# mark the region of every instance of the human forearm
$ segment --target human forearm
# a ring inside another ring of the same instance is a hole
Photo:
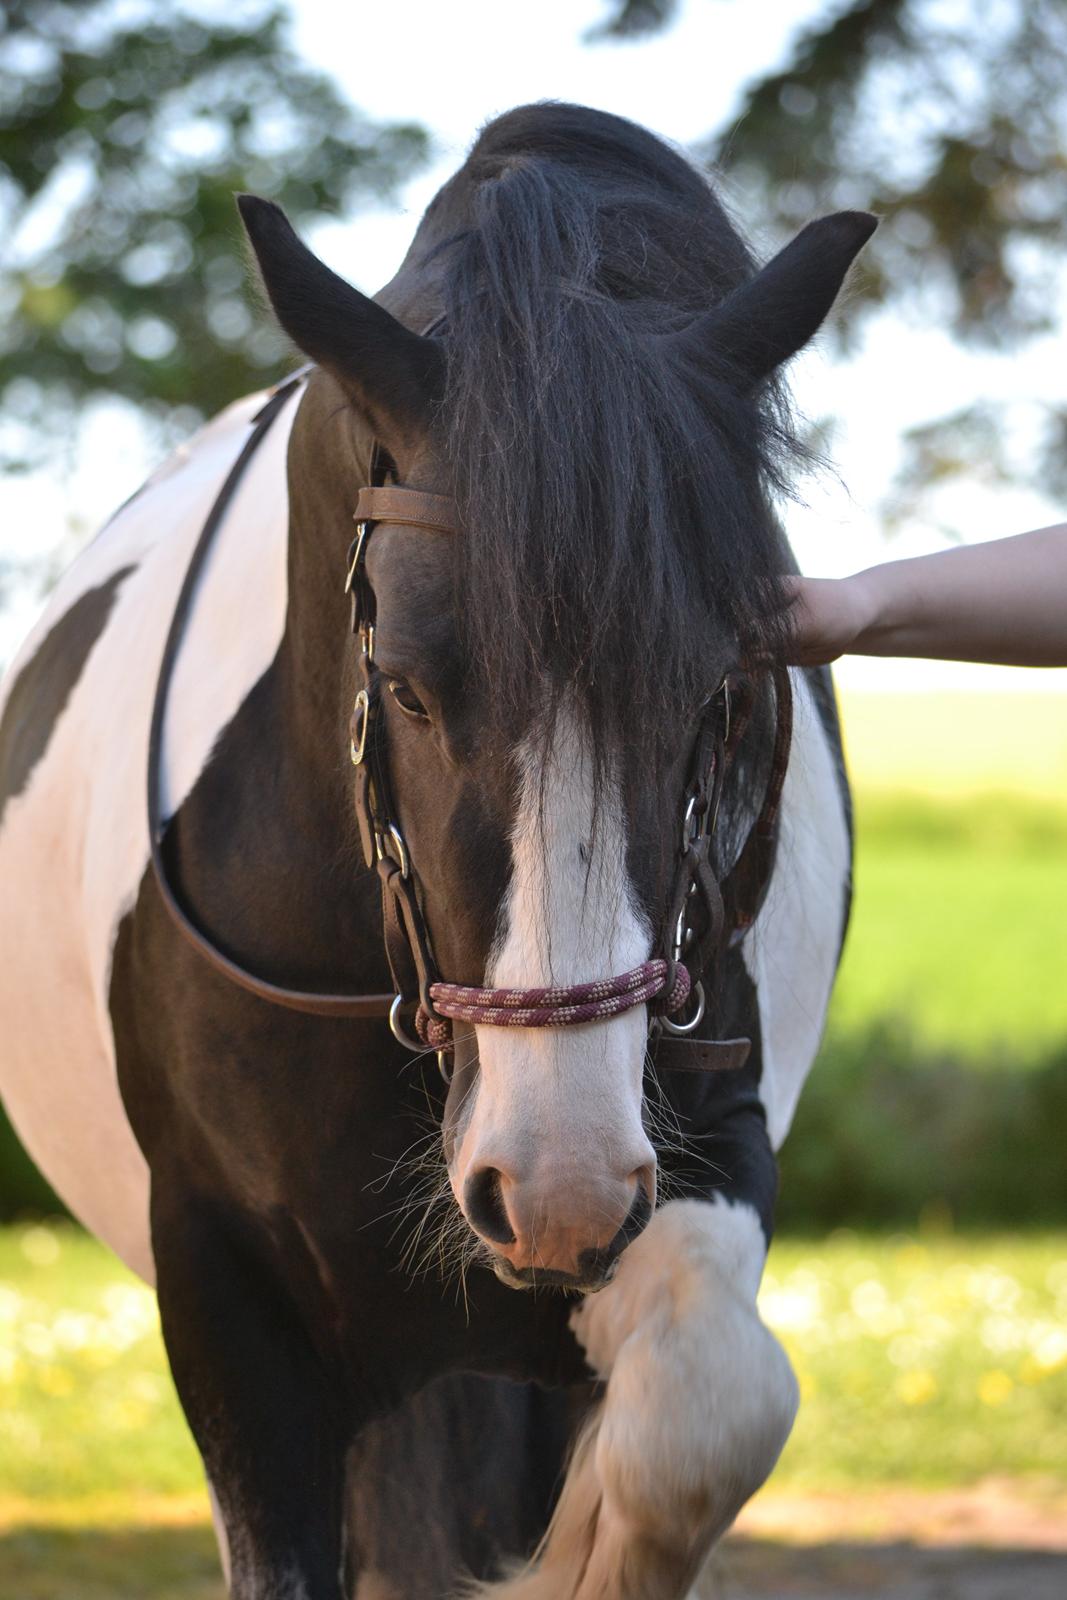
[[[797,580],[794,605],[796,660],[807,663],[831,660],[844,653],[886,656],[914,656],[1032,666],[1067,666],[1067,525],[1057,525],[1010,538],[880,565],[841,580]]]

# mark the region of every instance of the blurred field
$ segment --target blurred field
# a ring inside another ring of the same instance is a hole
[[[1012,1237],[872,1237],[838,1232],[821,1245],[781,1240],[773,1248],[762,1296],[763,1311],[790,1351],[804,1393],[799,1423],[769,1487],[750,1508],[725,1555],[731,1596],[804,1592],[785,1585],[820,1561],[850,1570],[849,1595],[868,1592],[854,1553],[867,1540],[918,1536],[920,1543],[966,1528],[967,1543],[1054,1547],[1064,1504],[1062,1473],[1067,1442],[1067,1233]],[[0,1597],[22,1600],[223,1600],[200,1469],[167,1374],[153,1295],[98,1245],[62,1223],[0,1230]],[[785,1552],[796,1542],[822,1544],[819,1557],[789,1558]],[[821,1580],[824,1600],[838,1596],[832,1574]],[[902,1548],[891,1544],[893,1572],[901,1567]]]
[[[1067,1039],[1067,982],[1064,977],[1064,907],[1067,903],[1067,695],[1021,694],[868,694],[843,697],[842,711],[856,800],[857,843],[854,918],[833,1002],[832,1027],[845,1034],[890,1020],[904,1028],[917,1051],[947,1052],[960,1060],[1027,1066]]]
[[[989,790],[1044,797],[1062,804],[1067,793],[1067,692],[849,692],[840,696],[850,769],[856,781],[867,790],[894,789],[958,798]],[[1041,674],[1041,682],[1067,689],[1067,673]]]
[[[972,1483],[993,1473],[1042,1478],[1062,1472],[1067,1445],[1067,1233],[1014,1237],[876,1237],[840,1232],[821,1244],[780,1239],[773,1248],[763,1291],[763,1312],[789,1348],[805,1394],[800,1421],[775,1477],[779,1486],[920,1482],[930,1485]],[[116,1514],[178,1517],[203,1501],[201,1473],[166,1371],[154,1296],[101,1247],[68,1226],[33,1225],[0,1232],[0,1523],[112,1520]]]
[[[1019,1067],[1026,1066],[1067,1036],[1067,983],[1064,971],[1064,908],[1067,904],[1067,813],[1016,795],[987,795],[960,805],[918,804],[909,797],[857,792],[857,840],[854,917],[833,1001],[832,1024],[840,1032],[861,1029],[877,1019],[894,1018],[905,1024],[918,1049],[943,1051],[974,1061],[995,1055]]]

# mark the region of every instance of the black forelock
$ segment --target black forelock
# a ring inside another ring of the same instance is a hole
[[[442,413],[446,452],[465,528],[457,547],[457,589],[468,658],[489,684],[493,732],[510,742],[538,725],[544,710],[571,699],[583,711],[599,770],[607,753],[632,747],[657,760],[736,657],[775,656],[782,630],[782,542],[768,502],[800,448],[790,427],[780,387],[774,381],[747,396],[711,358],[689,359],[679,341],[666,338],[753,274],[753,258],[707,181],[668,145],[624,119],[564,104],[521,107],[488,125],[452,187],[459,225],[443,248],[448,377]]]

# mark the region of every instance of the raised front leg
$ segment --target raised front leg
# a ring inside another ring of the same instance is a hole
[[[607,1383],[602,1403],[587,1425],[571,1463],[561,1498],[537,1566],[488,1591],[497,1600],[682,1600],[697,1577],[708,1551],[771,1472],[791,1429],[799,1398],[788,1357],[758,1315],[756,1299],[767,1242],[756,1208],[734,1188],[709,1200],[682,1199],[664,1205],[623,1256],[614,1283],[576,1309],[571,1323],[591,1365]],[[744,1167],[750,1175],[771,1159],[762,1117],[742,1118],[754,1146]]]
[[[163,1332],[178,1393],[207,1470],[226,1535],[233,1600],[341,1600],[343,1461],[348,1429],[342,1395],[307,1334],[291,1300],[231,1217],[215,1208],[200,1208],[185,1195],[168,1204],[157,1192],[153,1197],[153,1234]]]

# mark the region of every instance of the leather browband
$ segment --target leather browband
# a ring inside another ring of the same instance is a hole
[[[455,533],[459,527],[455,502],[449,497],[397,486],[362,487],[358,495],[354,518],[357,523],[369,522],[398,524],[446,533]]]

